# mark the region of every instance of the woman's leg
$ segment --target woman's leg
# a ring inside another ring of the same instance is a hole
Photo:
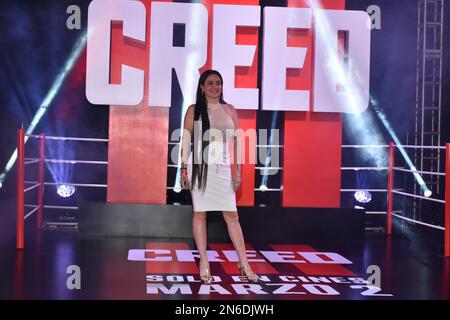
[[[194,212],[193,219],[193,233],[195,241],[200,257],[200,266],[208,266],[208,260],[206,251],[207,247],[207,239],[206,216],[206,212]]]
[[[250,282],[257,283],[259,279],[258,275],[254,273],[248,264],[244,239],[241,227],[239,221],[238,214],[235,210],[234,212],[222,212],[227,225],[229,235],[237,252],[239,259],[239,267],[242,275],[244,272]]]
[[[246,254],[245,243],[237,211],[232,211],[230,212],[224,211],[223,214],[224,219],[227,225],[228,232],[231,240],[237,252],[239,258],[239,262],[242,267],[248,265],[247,256]]]

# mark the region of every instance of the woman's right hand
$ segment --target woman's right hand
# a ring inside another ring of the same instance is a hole
[[[184,174],[182,172],[181,179],[181,187],[184,189],[189,189],[190,187],[188,175],[186,174],[182,175]]]

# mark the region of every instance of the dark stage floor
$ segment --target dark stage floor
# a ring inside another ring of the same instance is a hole
[[[212,270],[215,280],[212,286],[199,284],[198,270],[194,262],[193,243],[184,239],[116,238],[81,238],[75,230],[44,230],[40,232],[30,229],[26,233],[25,250],[16,252],[13,241],[5,241],[1,249],[0,264],[0,299],[140,299],[163,300],[325,300],[434,299],[450,299],[450,260],[442,257],[443,248],[434,242],[422,240],[414,241],[398,235],[390,238],[382,234],[367,234],[365,242],[325,242],[291,243],[272,245],[268,243],[248,243],[248,250],[256,250],[249,258],[261,261],[251,263],[253,267],[262,277],[260,284],[250,284],[246,281],[241,281],[230,244],[211,242],[209,247]],[[164,261],[149,261],[157,259]]]

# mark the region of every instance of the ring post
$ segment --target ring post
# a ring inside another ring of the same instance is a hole
[[[24,168],[24,136],[25,136],[23,127],[17,130],[17,160],[18,158],[17,167],[17,179],[16,216],[16,249],[20,250],[24,248]]]
[[[394,168],[393,170],[395,163],[395,146],[394,142],[390,142],[389,147],[389,160],[388,179],[387,196],[388,194],[387,213],[387,224],[386,229],[387,235],[391,235],[392,233],[392,223],[393,215],[392,217],[393,205],[393,198],[394,176]]]
[[[444,249],[445,253],[444,254],[445,257],[450,257],[450,143],[446,143],[446,163],[445,167],[446,169],[445,174],[446,172],[445,179],[445,229],[444,242],[445,240]]]
[[[45,166],[44,167],[45,161],[45,135],[41,133],[40,137],[39,146],[39,159],[40,157],[39,166],[39,171],[38,184],[39,182],[38,191],[38,197],[37,201],[38,201],[37,222],[37,228],[40,229],[42,228],[43,214],[43,208],[44,186],[44,180],[45,170],[44,172]]]

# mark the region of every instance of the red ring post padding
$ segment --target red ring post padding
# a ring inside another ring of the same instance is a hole
[[[45,173],[44,169],[45,159],[45,135],[41,133],[40,137],[39,152],[39,159],[40,157],[39,166],[39,182],[37,199],[39,208],[37,212],[37,228],[40,229],[42,228],[43,214],[43,207],[44,185],[44,181]]]
[[[17,136],[17,174],[17,179],[16,216],[16,249],[24,249],[24,168],[24,139],[25,133],[23,128],[20,129],[18,129]]]
[[[445,224],[444,245],[444,257],[450,257],[450,143],[446,143],[446,169],[445,174],[446,172],[445,179]]]
[[[387,209],[387,222],[386,229],[387,235],[391,235],[392,233],[392,223],[393,215],[392,217],[393,205],[393,191],[392,193],[394,186],[394,168],[393,170],[395,163],[395,144],[392,142],[390,142],[389,147],[389,160],[388,179],[387,194],[388,198]]]

